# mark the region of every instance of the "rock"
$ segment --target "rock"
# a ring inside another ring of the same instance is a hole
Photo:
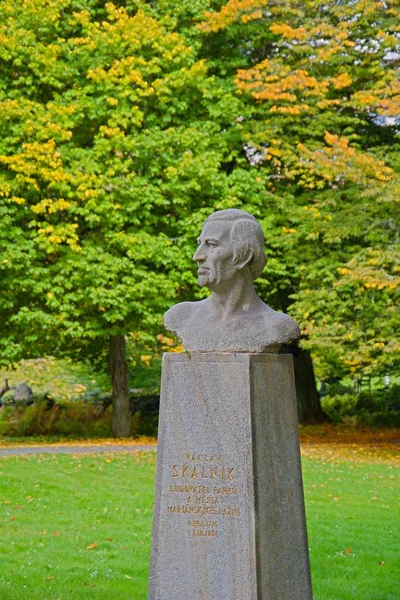
[[[20,406],[28,406],[33,404],[33,393],[31,388],[25,383],[21,383],[15,387],[14,400],[15,405]]]

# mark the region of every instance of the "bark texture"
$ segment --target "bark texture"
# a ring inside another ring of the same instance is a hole
[[[110,338],[109,360],[112,383],[112,433],[114,437],[129,437],[131,432],[131,418],[129,400],[129,390],[128,371],[126,357],[126,344],[124,335],[115,335]]]
[[[293,355],[296,386],[296,391],[298,414],[299,422],[303,424],[315,424],[329,421],[329,419],[322,409],[319,395],[316,384],[311,354],[308,350],[305,350],[296,344],[282,347],[281,353]]]

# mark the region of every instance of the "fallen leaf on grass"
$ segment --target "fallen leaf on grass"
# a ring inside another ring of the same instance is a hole
[[[349,547],[347,547],[345,553],[346,551],[346,555],[350,555],[352,551],[353,550]]]
[[[127,574],[124,574],[124,577],[127,579],[131,580],[133,578]]]
[[[385,561],[380,561],[379,564],[381,566],[383,566],[385,563]]]
[[[51,575],[46,578],[48,580],[54,580],[54,576]]]
[[[88,550],[91,550],[96,548],[97,546],[98,548],[98,544],[97,543],[93,543],[89,545],[85,548]]]
[[[12,516],[9,520],[10,521],[15,521],[16,520],[16,516]]]
[[[54,531],[54,536],[58,536],[56,537],[60,536],[60,532],[58,531]]]

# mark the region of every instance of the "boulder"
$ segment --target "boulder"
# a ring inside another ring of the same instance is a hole
[[[15,405],[20,406],[28,406],[33,404],[33,392],[31,388],[25,383],[21,383],[15,387],[14,400]]]

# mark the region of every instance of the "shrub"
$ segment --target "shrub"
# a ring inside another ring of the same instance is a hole
[[[321,404],[323,409],[334,422],[338,422],[342,421],[344,416],[351,416],[355,414],[355,410],[357,403],[357,397],[346,392],[345,394],[332,396],[328,395],[321,400]]]
[[[325,396],[321,401],[322,408],[334,422],[345,422],[349,424],[356,424],[385,427],[389,426],[400,427],[400,386],[394,386],[389,390],[378,390],[371,393],[363,392],[357,395],[347,393]]]
[[[101,403],[91,403],[83,400],[64,404],[57,404],[50,398],[45,397],[28,407],[21,407],[8,404],[0,410],[0,435],[14,436],[55,435],[98,437],[111,437],[111,418],[112,408],[110,404],[106,409]],[[150,404],[151,408],[146,410],[145,403],[142,410],[134,410],[132,416],[132,435],[157,436],[158,417],[156,397],[152,397]]]
[[[111,435],[111,410],[104,411],[99,407],[81,401],[63,405],[55,404],[49,408],[47,401],[41,401],[27,407],[6,406],[0,412],[0,434],[13,436],[51,435],[58,434],[71,435],[98,436],[107,437]]]
[[[14,403],[15,391],[14,389],[10,389],[1,397],[0,401],[4,407],[5,406],[11,405]]]
[[[332,396],[348,394],[352,394],[353,390],[351,386],[347,386],[343,385],[340,381],[335,381],[333,382],[322,382],[321,386],[320,395],[323,396]]]

